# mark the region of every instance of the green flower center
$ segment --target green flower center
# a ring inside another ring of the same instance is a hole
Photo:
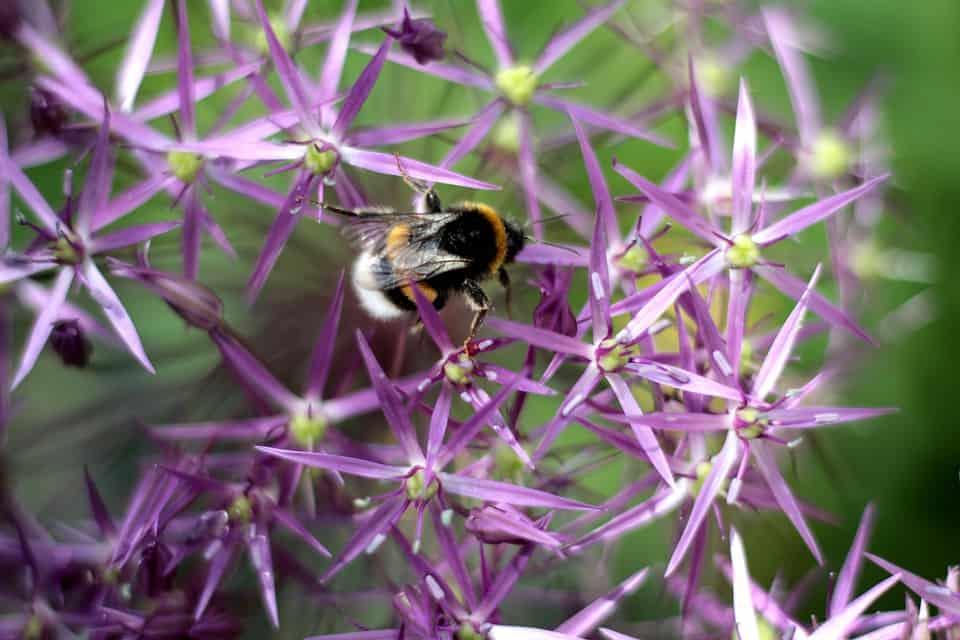
[[[326,174],[335,167],[338,157],[336,152],[332,149],[322,149],[318,144],[309,144],[304,157],[304,166],[310,171],[318,176]]]
[[[463,622],[457,631],[455,636],[456,640],[484,640],[486,636],[477,630],[471,622]]]
[[[776,640],[781,637],[775,628],[766,620],[758,617],[757,622],[759,640]],[[734,631],[731,637],[734,640],[740,640],[739,634],[735,631]]]
[[[283,16],[279,15],[275,15],[268,18],[269,23],[278,41],[285,50],[290,51],[292,47],[293,41],[292,35]],[[266,33],[258,24],[256,27],[251,29],[250,39],[254,48],[260,53],[264,55],[269,55],[269,46]]]
[[[623,345],[611,337],[600,342],[597,348],[597,364],[602,371],[611,373],[621,370],[628,364],[631,357],[637,355],[638,348],[637,345]]]
[[[831,131],[825,131],[820,133],[812,145],[809,168],[814,177],[827,180],[836,179],[847,172],[852,160],[852,153],[846,142],[838,135]]]
[[[734,426],[739,436],[745,439],[754,439],[760,437],[765,432],[770,420],[753,407],[745,407],[734,412]]]
[[[760,256],[760,251],[758,246],[750,236],[745,234],[741,234],[733,238],[732,244],[726,251],[725,255],[728,265],[733,268],[750,268],[754,266],[758,263]]]
[[[54,259],[61,264],[68,264],[77,265],[81,260],[80,250],[66,237],[59,237],[53,245],[52,252]]]
[[[494,146],[510,153],[515,154],[519,152],[520,144],[520,128],[517,115],[512,113],[501,119],[495,127],[492,133],[492,138]]]
[[[703,92],[708,96],[715,97],[719,97],[725,94],[731,85],[731,81],[732,75],[730,66],[711,56],[706,56],[696,60],[696,70],[698,85]]]
[[[618,260],[620,267],[627,271],[638,273],[644,270],[648,263],[646,250],[639,246],[633,246],[621,256]]]
[[[405,485],[406,492],[409,499],[413,501],[426,502],[433,498],[439,489],[439,481],[434,476],[428,484],[425,479],[425,473],[423,469],[419,469],[407,479]]]
[[[302,412],[295,414],[290,418],[289,429],[291,435],[298,445],[304,448],[309,449],[324,438],[328,425],[328,421],[322,413],[315,412]]]
[[[170,169],[174,176],[184,183],[192,183],[196,178],[203,165],[204,160],[200,155],[190,152],[173,150],[167,153],[167,162]]]
[[[538,77],[532,68],[526,65],[518,65],[499,71],[495,78],[495,85],[509,101],[516,106],[526,106],[532,98],[537,87]]]
[[[28,620],[24,626],[22,632],[24,640],[39,640],[43,637],[44,631],[44,625],[40,618],[34,613]]]
[[[227,511],[230,521],[236,524],[245,524],[251,522],[253,515],[253,506],[250,500],[244,495],[238,495],[228,507]]]
[[[456,361],[450,360],[443,365],[443,372],[448,381],[455,385],[459,386],[469,384],[474,367],[474,362],[466,353],[460,353]]]
[[[709,461],[705,461],[697,464],[695,471],[695,477],[693,482],[690,486],[690,492],[693,497],[698,496],[704,485],[706,479],[712,468],[712,463]]]

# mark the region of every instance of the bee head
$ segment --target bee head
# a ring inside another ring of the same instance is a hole
[[[527,237],[522,228],[509,221],[504,220],[504,225],[506,233],[506,255],[504,260],[507,264],[513,262],[516,256],[524,247],[527,240]]]

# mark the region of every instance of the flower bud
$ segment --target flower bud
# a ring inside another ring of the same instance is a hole
[[[223,304],[217,295],[207,287],[195,281],[173,274],[142,267],[135,267],[117,260],[111,260],[111,268],[112,274],[137,280],[160,297],[191,326],[208,331],[220,326],[223,321]]]
[[[44,135],[58,136],[63,131],[68,119],[68,113],[62,104],[57,100],[53,94],[43,89],[34,87],[31,92],[29,115],[35,134],[39,136]]]
[[[444,46],[447,36],[445,32],[438,29],[432,21],[427,19],[411,19],[409,13],[405,8],[403,20],[397,30],[384,28],[385,32],[397,39],[402,49],[422,65],[431,61],[443,59],[445,55]]]
[[[93,350],[92,345],[86,337],[77,319],[69,319],[55,322],[51,333],[50,340],[51,347],[59,356],[65,366],[82,368],[88,365]]]

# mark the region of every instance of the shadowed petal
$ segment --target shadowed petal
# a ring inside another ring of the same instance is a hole
[[[253,302],[258,296],[294,228],[301,217],[303,203],[308,200],[311,186],[315,176],[303,170],[298,177],[296,183],[279,210],[269,231],[247,283],[247,300]]]
[[[357,329],[356,336],[357,342],[371,381],[381,404],[381,408],[395,436],[400,443],[410,464],[422,464],[425,460],[424,454],[417,440],[417,435],[404,405],[370,348],[362,333]]]
[[[177,60],[178,64],[177,73],[177,87],[179,98],[180,125],[187,140],[196,137],[196,103],[194,71],[186,0],[177,0],[176,7],[177,29]]]
[[[752,395],[761,403],[773,389],[783,371],[794,345],[813,290],[819,277],[820,269],[818,265],[799,301],[778,332],[754,380]]]
[[[341,272],[337,285],[329,305],[326,317],[315,344],[311,360],[305,396],[321,397],[331,369],[341,315],[344,295],[344,273]]]
[[[811,291],[809,295],[808,308],[832,325],[845,328],[853,334],[874,345],[876,342],[848,314],[817,292]],[[795,299],[799,299],[807,289],[806,284],[801,280],[782,268],[765,265],[757,265],[752,269],[783,293]]]
[[[778,8],[765,8],[762,13],[771,44],[784,76],[796,119],[801,142],[808,145],[812,143],[822,126],[819,104],[814,84],[807,67],[795,46],[791,42],[796,42],[796,35],[793,31],[790,18],[785,10]]]
[[[153,51],[164,7],[164,0],[148,0],[130,35],[127,48],[117,73],[116,88],[117,100],[122,111],[131,111]]]
[[[265,35],[271,58],[291,105],[299,116],[300,123],[312,138],[318,137],[321,133],[316,121],[309,113],[309,107],[310,101],[299,70],[277,37],[271,24],[263,4],[263,0],[255,0],[256,11]]]
[[[477,0],[477,10],[488,41],[497,59],[498,68],[502,70],[512,67],[514,63],[514,59],[500,5],[498,0]]]
[[[180,221],[166,221],[132,226],[109,234],[105,234],[95,238],[88,248],[91,253],[98,253],[111,251],[118,248],[139,244],[180,226]]]
[[[429,426],[425,469],[431,470],[435,468],[436,461],[443,443],[449,419],[453,392],[453,387],[449,384],[442,384],[432,412]]]
[[[334,470],[346,474],[377,479],[396,479],[405,476],[408,472],[408,468],[385,465],[357,458],[323,453],[281,449],[264,446],[256,446],[257,451],[272,456],[310,467],[328,470]]]
[[[342,139],[352,124],[356,116],[371,92],[385,62],[387,54],[393,42],[393,38],[388,36],[381,45],[379,49],[357,79],[347,95],[332,128],[332,133],[337,140]]]
[[[791,521],[819,564],[823,564],[822,555],[815,539],[804,518],[800,507],[779,470],[774,452],[770,449],[767,442],[755,441],[751,446],[758,468],[769,486],[778,504],[785,514]]]
[[[578,379],[570,389],[558,412],[543,430],[543,434],[532,457],[533,461],[539,461],[545,456],[554,442],[572,418],[570,416],[584,403],[603,376],[595,361],[591,361]]]
[[[592,544],[599,542],[613,542],[629,532],[645,526],[673,512],[689,498],[689,487],[685,480],[677,483],[673,488],[663,488],[646,500],[616,515],[611,519],[579,540],[570,547],[571,552],[577,553]]]
[[[275,628],[279,628],[279,620],[276,597],[276,591],[272,557],[271,555],[269,539],[265,533],[255,533],[247,539],[247,547],[251,565],[257,577],[260,589],[260,595],[272,626]]]
[[[428,164],[400,155],[400,162],[409,177],[414,179],[432,183],[436,182],[480,190],[500,190],[499,186],[471,178],[438,166]],[[342,160],[346,163],[372,172],[386,175],[401,176],[396,155],[360,149],[352,147],[340,147]]]
[[[744,232],[749,228],[756,171],[756,125],[753,108],[745,80],[741,79],[736,119],[736,127],[734,136],[731,183],[732,191],[732,220],[731,235],[735,236]]]
[[[721,451],[712,459],[710,470],[696,496],[692,510],[679,540],[669,561],[665,574],[668,577],[676,571],[704,521],[709,511],[735,463],[740,455],[740,442],[738,436],[731,430],[727,435]]]
[[[230,369],[252,393],[281,409],[291,411],[298,405],[299,399],[293,394],[268,371],[236,338],[219,331],[212,331],[210,335]]]
[[[530,264],[581,267],[589,266],[589,253],[586,248],[566,245],[552,246],[533,242],[526,244],[523,250],[516,255],[516,262]]]
[[[198,78],[193,83],[193,89],[194,101],[203,100],[219,90],[247,77],[256,72],[262,67],[262,62],[258,60],[226,70],[224,72]],[[178,89],[161,95],[143,104],[133,114],[134,119],[145,122],[169,115],[179,108],[181,99]]]
[[[658,135],[640,127],[625,118],[598,110],[590,106],[571,100],[544,93],[539,93],[534,98],[534,102],[546,107],[566,113],[570,113],[586,124],[634,138],[648,141],[662,147],[673,148],[674,146],[670,141]]]
[[[394,50],[388,56],[388,60],[395,63],[412,69],[422,74],[431,75],[444,80],[469,87],[474,87],[487,90],[493,90],[493,83],[489,78],[474,71],[450,64],[433,61],[426,65],[422,65],[406,52]],[[369,55],[374,55],[377,48],[371,45],[359,44],[352,48],[357,51]]]
[[[110,143],[110,113],[104,99],[104,117],[93,148],[91,160],[76,210],[74,226],[82,238],[86,238],[90,230],[95,213],[105,207],[111,191],[113,172]]]
[[[332,563],[319,578],[320,583],[325,583],[365,550],[370,548],[377,539],[381,539],[382,534],[391,528],[399,519],[410,503],[399,495],[394,495],[381,504],[367,519],[363,526],[358,526],[354,535]]]
[[[96,232],[137,209],[166,188],[176,179],[172,174],[156,173],[118,195],[102,207],[94,210],[91,229]]]
[[[534,65],[534,71],[538,74],[545,72],[552,64],[580,42],[593,31],[604,23],[623,5],[625,0],[614,0],[604,5],[591,8],[583,18],[554,36],[546,45]]]
[[[880,183],[887,179],[889,175],[881,175],[868,180],[859,186],[804,207],[757,232],[751,237],[759,246],[767,246],[787,237],[791,236],[828,217],[872,190]]]
[[[476,114],[470,127],[460,140],[446,154],[439,165],[443,167],[451,167],[478,146],[480,142],[484,139],[505,109],[505,102],[500,99],[495,99],[487,104]],[[432,62],[431,67],[436,64]]]
[[[471,120],[465,119],[439,119],[428,121],[389,125],[367,128],[349,133],[346,140],[351,144],[358,147],[365,147],[397,144],[426,137],[444,131],[465,126],[471,124]]]
[[[544,231],[540,222],[542,218],[539,201],[537,195],[539,191],[538,184],[538,167],[533,132],[533,125],[529,114],[525,112],[515,111],[518,125],[518,137],[519,147],[517,153],[517,159],[527,216],[533,229],[534,237],[539,240],[543,238]]]
[[[839,572],[835,586],[830,598],[828,613],[830,617],[840,615],[842,611],[849,603],[859,577],[867,544],[872,531],[875,517],[875,509],[872,503],[865,508],[853,543]]]
[[[673,486],[675,481],[665,454],[660,445],[656,436],[649,427],[632,421],[630,425],[637,440],[651,464],[669,486]],[[625,415],[629,417],[639,416],[643,413],[630,387],[619,375],[607,374],[606,378],[616,397]]]
[[[760,640],[759,628],[751,592],[751,587],[744,548],[742,540],[736,528],[731,527],[730,534],[731,556],[734,609],[734,614],[737,637],[741,640]]]
[[[309,545],[313,549],[325,557],[332,557],[328,549],[314,537],[293,514],[283,509],[275,509],[273,512],[274,517],[282,527],[287,529]]]
[[[235,547],[231,543],[220,547],[210,561],[203,587],[194,610],[194,617],[197,621],[203,616],[209,603],[223,578],[235,554]],[[223,544],[219,540],[211,544]]]
[[[70,268],[61,268],[56,278],[46,305],[37,316],[29,334],[17,371],[12,380],[11,389],[15,389],[32,369],[48,339],[53,327],[53,323],[58,319],[60,310],[64,303],[74,276],[74,270]]]
[[[599,508],[588,504],[554,495],[546,492],[502,482],[441,472],[438,476],[445,491],[472,498],[496,503],[500,502],[516,506],[554,509],[595,510]]]
[[[671,217],[687,229],[712,245],[717,245],[719,232],[706,220],[690,206],[631,169],[614,160],[613,168],[667,213]]]
[[[279,429],[286,426],[290,419],[287,414],[242,420],[203,422],[150,426],[149,431],[152,438],[159,440],[241,440],[246,441],[263,439],[272,433],[279,433]]]
[[[86,259],[79,268],[83,283],[91,295],[102,308],[108,320],[129,351],[150,374],[156,372],[144,350],[135,326],[132,320],[116,294],[91,259]]]
[[[772,425],[787,428],[819,427],[848,422],[863,420],[892,413],[898,410],[890,408],[858,408],[836,407],[802,407],[800,408],[774,409],[764,413]]]
[[[321,72],[316,97],[322,101],[327,100],[334,97],[339,86],[350,40],[358,3],[357,0],[346,0],[342,13],[331,36],[323,66]],[[323,123],[328,126],[332,123],[332,110],[328,107],[321,109]]]
[[[808,640],[832,640],[845,637],[865,611],[882,595],[901,579],[901,574],[897,573],[878,584],[856,599],[839,614],[832,617],[808,636]]]
[[[418,315],[424,329],[444,356],[455,350],[443,322],[438,312],[426,298],[418,285],[410,288],[413,293]]]
[[[591,346],[571,337],[543,329],[536,328],[529,325],[494,317],[487,320],[486,325],[506,336],[518,339],[546,350],[580,357],[588,360],[593,358],[594,350]]]
[[[448,442],[444,444],[437,457],[436,468],[440,469],[446,467],[454,457],[473,441],[477,434],[506,400],[513,391],[518,387],[519,376],[503,386],[497,394],[480,408],[476,409],[469,419],[465,421]]]
[[[620,601],[625,597],[630,595],[638,589],[647,577],[649,570],[644,568],[629,577],[612,590],[583,609],[578,613],[564,622],[556,628],[556,632],[579,636],[586,636],[613,614]]]
[[[721,155],[721,139],[717,124],[716,111],[713,103],[700,91],[695,64],[692,56],[688,58],[688,68],[690,109],[696,134],[696,140],[710,170],[715,174],[723,172],[725,163]]]
[[[920,576],[907,571],[871,553],[864,553],[870,560],[895,577],[899,576],[905,586],[922,598],[938,607],[944,612],[954,616],[960,616],[960,592],[952,591],[946,587],[925,579]]]

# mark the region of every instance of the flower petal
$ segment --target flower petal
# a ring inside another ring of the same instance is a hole
[[[116,82],[116,97],[122,111],[131,111],[154,48],[165,3],[164,0],[148,0],[131,33],[126,51],[118,70]]]
[[[409,177],[414,179],[432,183],[436,182],[458,186],[470,189],[487,190],[500,190],[499,186],[478,180],[443,168],[418,161],[401,155],[399,162]],[[345,163],[376,173],[387,175],[402,176],[396,156],[389,154],[350,147],[340,147],[341,157]]]
[[[516,506],[552,509],[593,510],[598,508],[591,505],[530,488],[497,481],[441,472],[438,476],[445,491],[472,498],[497,503],[504,503]]]
[[[543,73],[555,62],[569,51],[597,28],[603,24],[624,4],[625,0],[614,0],[603,5],[590,8],[586,15],[574,24],[553,36],[544,48],[534,65],[534,70],[538,75]]]
[[[849,604],[859,576],[867,543],[872,532],[875,516],[875,509],[873,504],[868,504],[864,511],[853,542],[837,578],[829,604],[828,613],[830,617],[840,615],[843,609]]]
[[[623,598],[632,594],[641,586],[649,573],[649,569],[645,568],[636,572],[607,593],[558,626],[555,632],[579,636],[587,636],[614,613],[619,603]]]
[[[730,553],[733,572],[733,588],[734,614],[737,639],[742,640],[760,640],[759,630],[755,607],[752,599],[750,579],[742,540],[736,528],[731,527],[730,534],[730,540],[731,548]]]
[[[752,104],[745,80],[741,78],[736,118],[736,127],[734,136],[731,180],[732,194],[732,220],[731,235],[735,236],[747,231],[749,227],[756,173],[756,123]]]
[[[323,391],[328,379],[333,359],[341,316],[344,296],[344,273],[341,272],[338,282],[328,306],[326,317],[317,338],[311,358],[309,373],[305,392],[306,396],[322,397]]]
[[[181,221],[167,221],[163,222],[151,223],[128,227],[118,231],[96,237],[90,244],[88,248],[91,253],[99,253],[111,251],[120,248],[140,244],[180,226]]]
[[[346,97],[335,122],[332,127],[332,134],[337,140],[342,139],[352,124],[356,116],[371,92],[378,78],[394,39],[388,36],[381,45],[377,52],[363,70]]]
[[[80,273],[83,283],[91,295],[101,307],[108,320],[129,351],[149,373],[155,373],[155,370],[144,350],[139,336],[132,320],[118,297],[92,260],[87,258],[80,267]]]
[[[477,0],[477,10],[488,41],[496,56],[498,68],[502,70],[512,67],[514,63],[514,58],[500,6],[499,0]]]
[[[256,450],[261,453],[313,468],[336,471],[350,475],[383,480],[390,480],[404,477],[408,472],[408,468],[386,465],[362,459],[325,453],[296,450],[290,450],[264,446],[255,446]]]
[[[64,303],[74,276],[74,270],[70,268],[61,268],[58,273],[46,305],[38,314],[32,327],[23,351],[17,371],[12,380],[11,389],[15,389],[32,369],[48,339],[54,324]]]

